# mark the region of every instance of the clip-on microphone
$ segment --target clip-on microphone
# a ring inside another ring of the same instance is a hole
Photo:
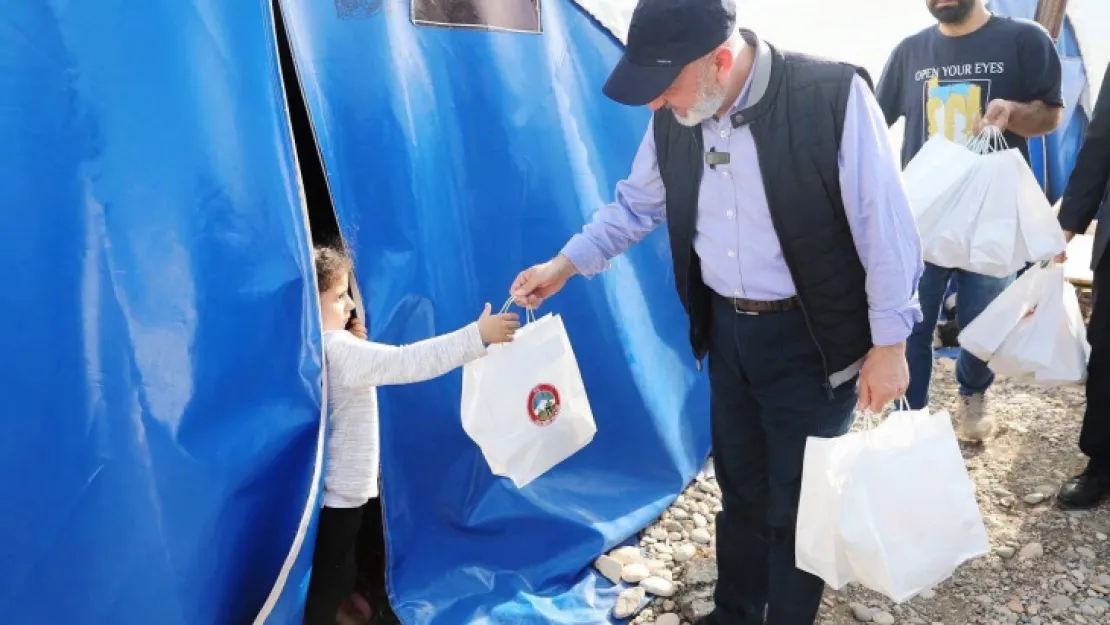
[[[730,152],[718,152],[715,148],[711,148],[705,155],[705,163],[713,170],[718,165],[726,165],[730,163]]]

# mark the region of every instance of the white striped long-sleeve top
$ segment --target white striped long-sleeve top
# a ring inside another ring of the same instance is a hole
[[[380,453],[379,417],[376,387],[425,381],[442,375],[484,355],[486,351],[476,323],[471,323],[460,330],[405,346],[394,346],[363,340],[344,330],[324,332],[324,339],[327,374],[329,431],[323,505],[334,508],[359,507],[378,494]]]

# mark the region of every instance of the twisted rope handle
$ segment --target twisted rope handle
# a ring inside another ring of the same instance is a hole
[[[982,155],[1009,149],[1008,143],[1005,138],[1002,130],[996,126],[992,125],[986,125],[980,132],[980,133],[968,141],[966,145],[972,152]]]

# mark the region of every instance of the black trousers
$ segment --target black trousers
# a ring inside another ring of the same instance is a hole
[[[381,498],[373,498],[365,506],[356,551],[358,574],[357,588],[368,600],[376,612],[388,608],[388,596],[386,588],[386,561],[385,530],[382,518]]]
[[[1110,302],[1105,301],[1110,295],[1110,268],[1104,260],[1095,272],[1093,282],[1093,305],[1088,330],[1088,337],[1091,347],[1086,388],[1087,403],[1081,430],[1079,444],[1080,450],[1090,458],[1090,469],[1110,481]]]
[[[712,442],[716,474],[723,494],[723,510],[717,517],[717,554],[719,573],[715,594],[715,617],[721,625],[813,625],[824,589],[822,580],[795,568],[794,533],[806,440],[808,436],[838,436],[849,430],[858,398],[857,379],[835,388],[830,398],[820,355],[800,310],[754,316],[735,312],[729,300],[715,299],[709,356]]]
[[[366,506],[356,508],[335,508],[323,507],[320,513],[311,574],[306,602],[304,624],[309,625],[335,625],[337,612],[355,587],[358,573],[356,548]]]

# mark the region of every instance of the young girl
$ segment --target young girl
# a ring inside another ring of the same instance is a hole
[[[321,307],[328,397],[328,433],[323,499],[305,613],[306,625],[336,625],[341,607],[352,593],[356,580],[356,543],[367,503],[378,496],[379,444],[377,386],[418,382],[434,378],[485,355],[487,344],[509,342],[520,325],[517,314],[505,313],[492,316],[488,302],[478,320],[454,332],[402,347],[389,346],[364,340],[365,330],[352,316],[355,306],[349,294],[349,277],[353,266],[346,252],[330,247],[316,247],[315,260]]]

